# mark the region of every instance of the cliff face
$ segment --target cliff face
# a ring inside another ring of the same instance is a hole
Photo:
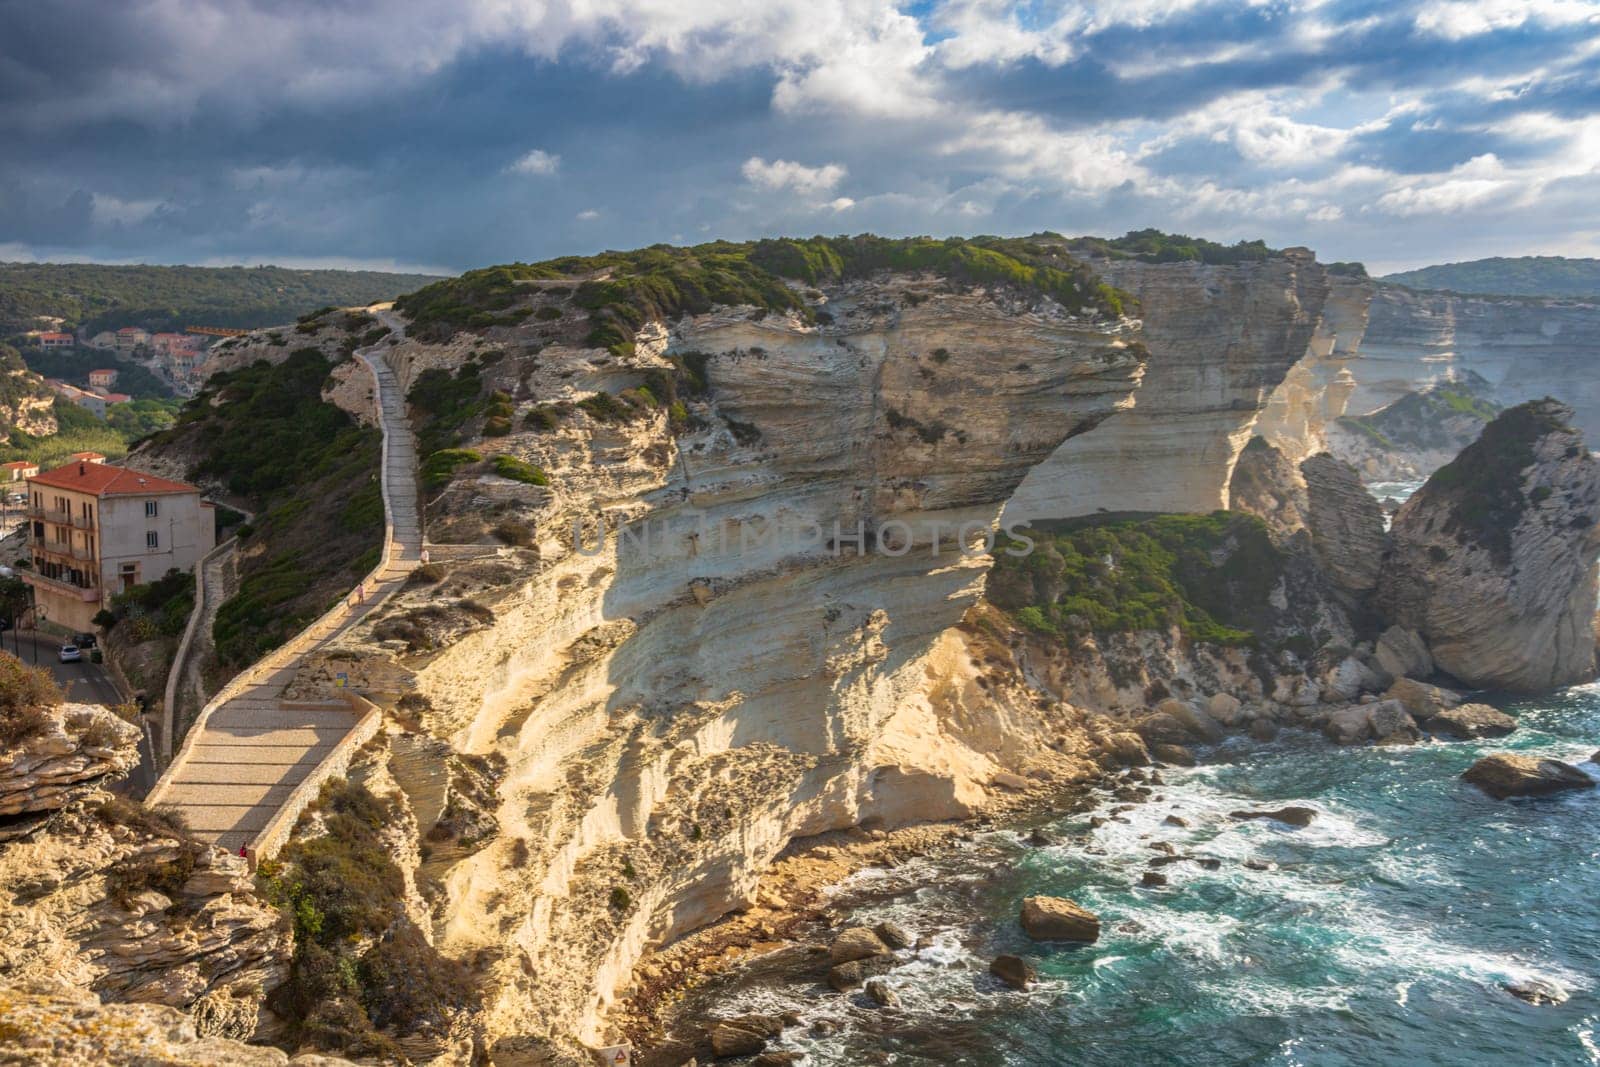
[[[1153,264],[1130,260],[1097,261],[1096,268],[1109,283],[1134,294],[1139,299],[1149,360],[1134,408],[1109,420],[1092,435],[1070,440],[1025,479],[1005,513],[1008,520],[1027,521],[1090,514],[1100,511],[1203,512],[1227,506],[1227,485],[1234,465],[1267,399],[1308,351],[1333,283],[1309,250],[1291,249],[1271,259],[1235,265]],[[1347,294],[1323,335],[1330,355],[1343,335],[1351,345],[1360,299]]]
[[[989,558],[958,547],[977,542],[1031,466],[1128,404],[1144,365],[1135,324],[1073,317],[1053,304],[903,275],[825,287],[826,325],[733,309],[645,327],[632,354],[529,344],[535,326],[437,346],[406,341],[390,357],[408,386],[479,351],[486,383],[512,409],[510,434],[473,443],[538,468],[541,478],[500,476],[504,463],[469,468],[430,503],[431,536],[481,544],[437,551],[431,575],[350,639],[338,662],[311,666],[300,683],[311,689],[336,668],[372,691],[399,694],[420,730],[395,751],[443,738],[457,751],[506,761],[487,833],[434,867],[438,943],[447,954],[488,956],[488,1027],[496,1041],[577,1031],[588,1039],[642,952],[752,900],[761,870],[792,840],[832,829],[963,815],[984,803],[1000,773],[1072,777],[1085,766],[1045,744],[1081,727],[1012,682],[992,681],[971,636],[953,629],[980,594]],[[449,806],[450,785],[414,761],[396,758],[389,765],[426,835]],[[697,369],[667,404],[672,359]],[[523,549],[482,546],[489,530]]]
[[[1369,307],[1376,285],[1369,278],[1330,274],[1330,290],[1304,357],[1292,366],[1272,394],[1256,425],[1256,432],[1284,454],[1295,465],[1329,447],[1328,431],[1331,424],[1345,414],[1357,384],[1361,346],[1368,325]]]
[[[1585,448],[1582,435],[1571,426],[1572,410],[1552,401],[1536,401],[1506,411],[1487,427],[1481,438],[1440,471],[1396,513],[1376,595],[1379,610],[1392,622],[1418,632],[1426,642],[1438,667],[1470,685],[1531,692],[1590,679],[1595,669],[1596,560],[1600,558],[1600,466]]]
[[[1489,382],[1488,399],[1506,406],[1549,395],[1574,408],[1574,426],[1592,440],[1600,431],[1600,376],[1595,373],[1596,352],[1600,352],[1600,303],[1585,300],[1478,296],[1416,291],[1380,284],[1375,292],[1356,376],[1358,382],[1347,409],[1353,414],[1366,414],[1438,382],[1459,380],[1473,372]]]

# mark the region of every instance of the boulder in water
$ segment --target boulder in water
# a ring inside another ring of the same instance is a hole
[[[884,921],[874,926],[873,931],[883,943],[892,949],[907,949],[915,942],[913,936],[903,927],[892,921]]]
[[[1242,820],[1252,820],[1265,819],[1296,827],[1304,827],[1309,825],[1318,813],[1313,809],[1301,806],[1288,806],[1272,810],[1237,810],[1230,813],[1231,818]]]
[[[1279,728],[1275,722],[1266,718],[1257,718],[1251,722],[1249,732],[1251,738],[1259,742],[1270,742],[1277,738]]]
[[[781,1034],[783,1027],[782,1021],[772,1016],[758,1015],[748,1015],[732,1019],[720,1020],[712,1024],[709,1030],[709,1039],[715,1055],[720,1058],[755,1055],[763,1050],[768,1040]]]
[[[1506,753],[1495,753],[1480,759],[1462,775],[1463,779],[1497,799],[1521,796],[1540,796],[1577,789],[1593,788],[1597,782],[1578,768],[1561,761]]]
[[[1439,713],[1427,721],[1427,726],[1432,731],[1460,739],[1473,739],[1509,735],[1516,727],[1516,720],[1492,707],[1482,704],[1463,704]]]
[[[1029,962],[1018,956],[1006,954],[998,956],[990,963],[989,972],[1003,983],[1013,989],[1025,992],[1037,979],[1037,972]]]
[[[1169,884],[1166,876],[1156,871],[1148,870],[1143,873],[1141,878],[1140,885],[1146,888],[1153,888],[1164,887]]]
[[[1407,677],[1426,677],[1434,672],[1434,663],[1426,643],[1416,631],[1400,626],[1390,626],[1380,637],[1374,652],[1376,662],[1379,668],[1394,678]]]
[[[1512,995],[1530,1004],[1541,1006],[1561,1004],[1570,997],[1564,988],[1553,982],[1536,978],[1511,980],[1503,984],[1503,988]]]
[[[869,1000],[881,1007],[898,1007],[901,1002],[899,997],[883,978],[874,978],[865,983],[865,992]]]
[[[1444,688],[1416,681],[1408,677],[1401,677],[1395,681],[1384,695],[1386,699],[1398,701],[1416,720],[1425,721],[1440,713],[1461,703],[1462,698],[1460,694]]]
[[[867,927],[854,927],[841,932],[828,947],[828,957],[831,963],[837,964],[850,962],[888,954],[890,949],[877,932]]]
[[[1162,743],[1155,745],[1152,753],[1156,759],[1162,762],[1178,766],[1193,767],[1196,763],[1196,759],[1190,750],[1183,745]]]
[[[1098,940],[1101,923],[1098,916],[1068,899],[1041,895],[1026,898],[1021,907],[1020,920],[1024,931],[1035,940],[1057,940],[1089,943]]]

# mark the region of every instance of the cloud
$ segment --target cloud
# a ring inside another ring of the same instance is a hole
[[[787,160],[774,160],[769,162],[759,157],[751,157],[744,162],[741,171],[746,181],[762,189],[777,191],[787,190],[806,196],[817,196],[833,190],[847,175],[846,167],[833,163],[813,167]]]
[[[600,217],[600,212],[594,209],[585,209],[577,212],[574,217],[579,221],[584,222],[594,221]]]
[[[528,176],[550,176],[555,174],[560,167],[561,156],[539,149],[532,149],[507,166],[506,172]]]

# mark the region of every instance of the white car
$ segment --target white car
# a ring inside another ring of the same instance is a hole
[[[69,643],[61,646],[58,651],[58,659],[60,663],[79,662],[82,660],[82,651],[74,644]]]

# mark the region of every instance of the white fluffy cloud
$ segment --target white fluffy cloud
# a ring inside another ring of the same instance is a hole
[[[785,190],[807,196],[819,196],[836,188],[846,175],[846,167],[836,163],[830,163],[820,166],[808,166],[794,161],[782,160],[768,161],[759,157],[751,157],[742,165],[741,172],[748,182],[760,188],[776,191]]]
[[[540,149],[532,149],[506,167],[507,172],[527,176],[550,176],[556,174],[560,165],[560,156]]]

